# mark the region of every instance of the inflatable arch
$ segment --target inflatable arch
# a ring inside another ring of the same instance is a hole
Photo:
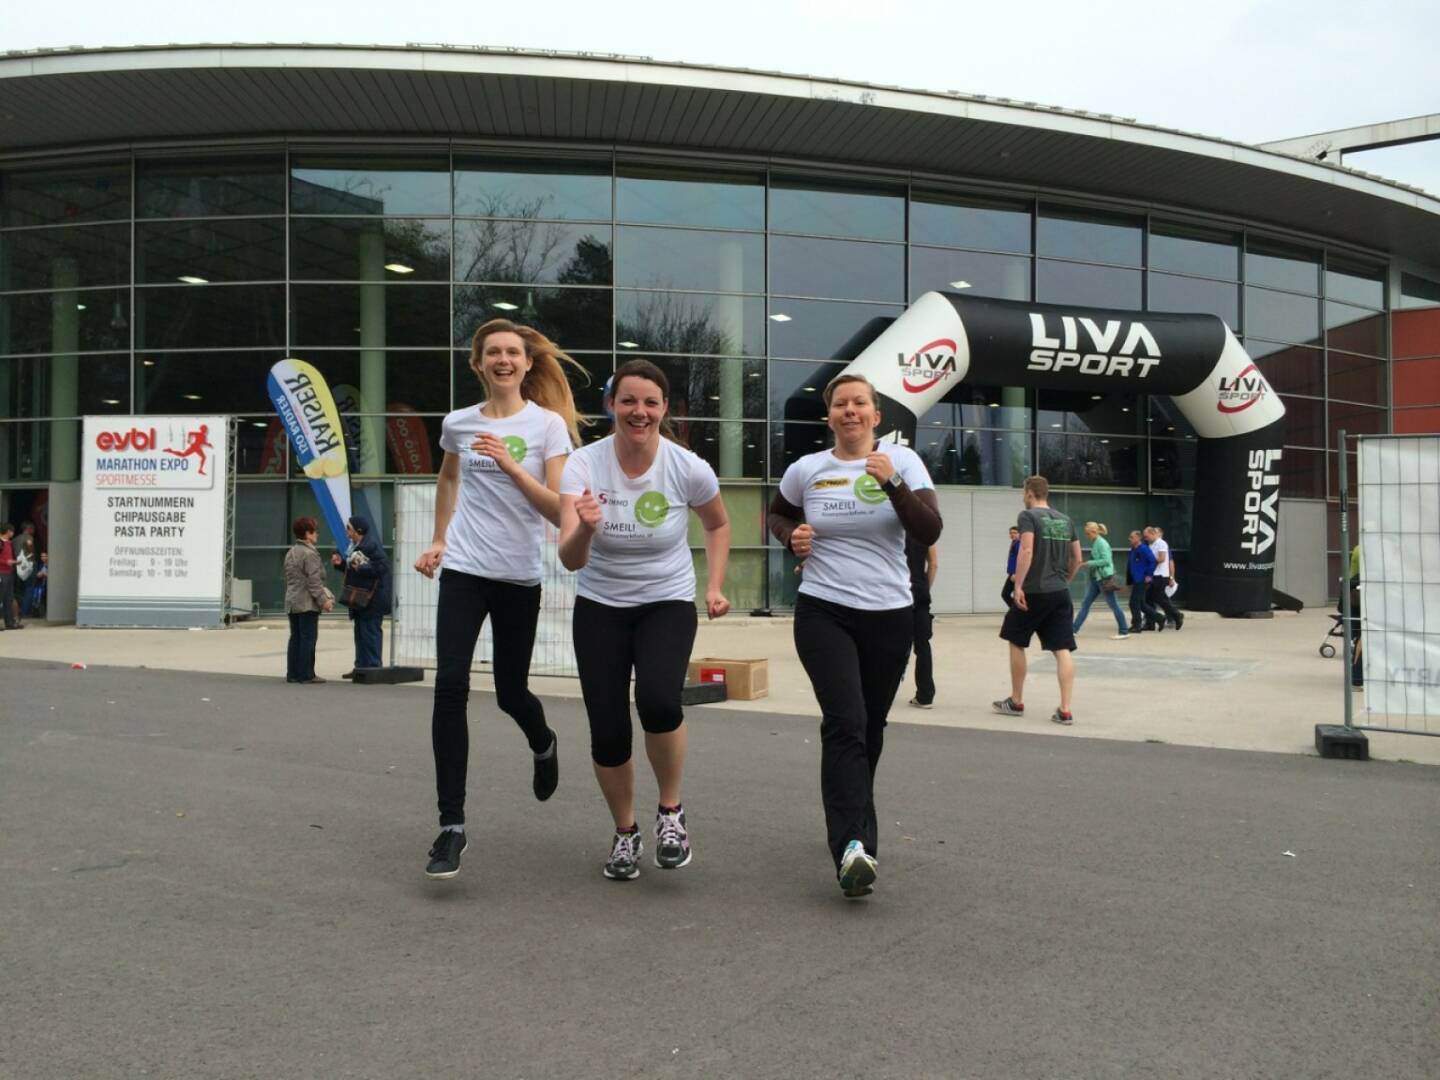
[[[882,438],[911,444],[920,418],[961,382],[1079,391],[1139,393],[1170,396],[1197,433],[1198,448],[1191,545],[1184,571],[1188,607],[1228,614],[1269,610],[1277,542],[1283,405],[1224,322],[1216,316],[1071,308],[933,292],[921,296],[844,369],[868,377],[880,396]]]

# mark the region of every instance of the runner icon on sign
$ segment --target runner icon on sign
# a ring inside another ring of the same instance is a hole
[[[178,450],[166,447],[163,452],[179,457],[187,457],[193,455],[197,455],[199,459],[198,475],[205,475],[206,449],[213,449],[213,445],[208,440],[208,425],[201,424],[197,430],[189,434],[190,443],[184,450]]]

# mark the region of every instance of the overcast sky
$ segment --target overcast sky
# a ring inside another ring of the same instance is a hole
[[[1121,115],[1151,124],[1253,143],[1440,111],[1440,2],[1419,0],[1241,0],[1125,2],[1038,0],[983,5],[956,0],[724,0],[720,2],[627,3],[580,0],[516,3],[398,0],[242,0],[232,6],[195,0],[153,0],[140,6],[81,0],[59,7],[8,0],[0,17],[0,48],[232,42],[399,44],[414,42],[599,52],[822,76],[922,89],[957,90]],[[1347,163],[1440,193],[1440,142],[1353,156]]]

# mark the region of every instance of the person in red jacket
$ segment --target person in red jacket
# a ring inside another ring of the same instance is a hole
[[[6,630],[17,629],[21,626],[15,616],[14,607],[16,558],[12,539],[14,535],[14,526],[8,522],[0,524],[0,611],[2,609]]]

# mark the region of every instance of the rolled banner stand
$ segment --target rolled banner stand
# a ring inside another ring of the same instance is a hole
[[[1278,530],[1279,472],[1285,408],[1224,322],[1216,316],[1074,308],[932,292],[923,295],[844,369],[864,376],[876,387],[882,417],[880,437],[911,445],[921,417],[962,382],[1071,391],[1120,392],[1170,396],[1197,433],[1198,445],[1191,548],[1186,574],[1187,603],[1192,609],[1230,614],[1269,610]]]

